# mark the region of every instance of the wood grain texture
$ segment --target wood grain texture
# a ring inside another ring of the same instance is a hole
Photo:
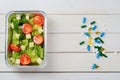
[[[1,74],[0,72],[0,76],[1,78],[0,79],[4,80],[8,80],[8,77],[5,76],[9,75],[9,79],[18,80],[35,80],[33,79],[37,80],[41,80],[39,79],[46,80],[51,80],[49,79],[54,80],[62,80],[60,79],[65,80],[89,80],[87,79],[92,80],[118,80],[120,78],[119,74],[120,76],[120,73],[104,73],[106,74],[100,73],[91,73],[93,74],[89,73],[73,73],[75,74],[71,73],[5,73]]]
[[[5,60],[5,54],[0,54],[0,71],[4,72],[11,71],[26,72],[26,71],[29,72],[29,71],[36,72],[57,72],[55,71],[60,72],[73,72],[71,71],[75,72],[88,71],[86,72],[90,71],[109,71],[107,72],[114,71],[120,71],[120,65],[119,63],[118,65],[119,61],[120,54],[107,54],[108,56],[108,58],[101,57],[103,58],[99,59],[96,59],[96,55],[95,54],[87,53],[80,53],[82,54],[76,53],[48,53],[47,56],[47,63],[46,67],[42,68],[43,69],[35,68],[31,68],[33,69],[29,68],[30,69],[23,68],[24,69],[20,68],[11,68],[7,66],[6,67]],[[94,63],[98,64],[100,67],[99,69],[93,70],[91,68],[91,67]]]
[[[118,0],[89,0],[91,1],[87,0],[62,0],[58,1],[54,0],[34,0],[36,1],[23,0],[17,1],[19,0],[14,1],[4,0],[5,1],[1,1],[0,4],[0,12],[1,14],[5,13],[4,14],[8,12],[8,11],[15,10],[43,10],[47,12],[47,13],[54,14],[67,14],[65,13],[69,14],[67,13],[72,14],[77,14],[82,13],[89,14],[94,13],[92,14],[97,14],[104,13],[102,14],[109,13],[109,14],[113,13],[111,14],[116,13],[114,14],[120,13],[119,5],[120,1]]]
[[[87,39],[86,36],[82,36],[79,34],[48,34],[47,47],[48,45],[47,50],[47,52],[88,52],[86,49],[86,47],[87,43],[84,45],[80,46],[79,43],[84,40],[87,42]],[[105,44],[103,44],[103,48],[104,46],[107,52],[120,51],[120,48],[118,42],[119,44],[120,38],[119,39],[120,35],[120,34],[106,34],[105,38],[102,39],[105,41]],[[0,42],[1,46],[0,47],[0,52],[5,52],[5,34],[0,34],[0,39],[1,37]],[[92,52],[94,49],[91,49]]]
[[[97,64],[101,65],[100,71],[120,71],[119,59],[120,55],[120,54],[108,53],[109,58],[107,59],[102,58],[101,60],[96,60],[95,58],[95,54],[83,53],[79,53],[80,49],[79,50],[80,46],[79,47],[78,42],[84,38],[79,37],[80,32],[81,32],[80,28],[81,22],[82,17],[85,16],[91,20],[96,20],[99,26],[102,28],[104,27],[102,23],[107,24],[107,31],[106,29],[107,34],[105,38],[104,38],[106,43],[105,47],[110,51],[117,50],[120,52],[119,44],[120,30],[119,24],[120,18],[120,7],[119,9],[120,0],[36,0],[32,1],[26,0],[17,0],[13,2],[14,1],[5,0],[1,0],[0,3],[0,53],[1,51],[0,55],[0,79],[5,80],[13,79],[14,80],[31,80],[35,79],[38,80],[42,79],[49,80],[49,79],[56,80],[67,80],[65,79],[72,80],[102,80],[117,80],[120,78],[120,74],[118,73],[80,73],[78,72],[87,71],[91,71],[90,69],[90,65],[91,65],[93,61],[99,63]],[[4,50],[5,46],[4,41],[5,43],[5,14],[12,10],[41,10],[45,11],[48,15],[48,50],[49,52],[47,56],[48,64],[46,67],[40,70],[36,69],[27,70],[23,69],[13,69],[9,68],[5,65],[5,61],[4,57],[5,55]],[[25,73],[21,71],[25,71],[24,70],[28,72],[33,71],[30,73]],[[17,73],[12,71],[17,71],[22,73]],[[55,72],[62,72],[60,73],[53,73]],[[47,72],[45,73],[39,73],[41,72]],[[52,73],[46,73],[48,72],[54,72]],[[34,72],[39,72],[37,73],[32,73]],[[64,73],[64,72],[68,72],[69,73]],[[77,53],[73,53],[73,51],[75,52]],[[67,45],[62,45],[65,44]]]
[[[77,15],[53,15],[55,14],[51,15],[48,14],[47,16],[48,20],[48,33],[80,33],[84,31],[80,28],[82,24],[82,18],[85,17],[87,18],[87,25],[94,20],[97,22],[98,30],[103,31],[105,31],[107,33],[120,33],[119,20],[120,22],[120,15],[105,15],[103,14],[99,15],[101,14],[97,15],[83,15],[85,14],[79,15],[81,14]],[[0,33],[5,33],[5,15],[0,15]]]

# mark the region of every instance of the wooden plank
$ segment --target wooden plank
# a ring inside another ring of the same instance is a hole
[[[96,73],[98,74],[94,73],[90,74],[92,73],[73,73],[75,74],[71,73],[51,73],[53,74],[49,73],[0,73],[0,76],[2,80],[35,80],[33,79],[37,80],[41,80],[39,79],[46,80],[51,80],[49,79],[56,80],[62,80],[60,79],[64,80],[68,80],[66,79],[71,80],[89,80],[87,79],[92,80],[118,80],[120,78],[119,74],[120,76],[120,73]]]
[[[5,52],[5,34],[0,34],[0,52]]]
[[[0,12],[2,13],[6,13],[11,10],[43,10],[47,12],[48,13],[59,13],[57,14],[61,13],[63,14],[67,13],[71,14],[72,13],[78,14],[79,13],[89,14],[90,13],[120,13],[120,11],[119,7],[120,1],[118,0],[90,0],[92,1],[86,0],[60,0],[61,1],[52,0],[48,1],[44,0],[40,0],[32,1],[26,0],[14,1],[14,5],[13,7],[13,2],[11,2],[8,0],[3,0],[5,1],[1,1],[0,4]],[[22,7],[21,5],[20,3],[22,3]],[[7,5],[7,6],[5,5],[6,3]],[[29,5],[26,5],[27,4]]]
[[[80,53],[82,54],[76,53],[61,53],[63,54],[59,53],[49,53],[47,56],[47,66],[41,69],[37,68],[31,68],[33,69],[29,68],[28,69],[26,68],[21,69],[19,68],[20,69],[14,68],[10,68],[6,66],[4,56],[6,55],[4,54],[0,54],[0,70],[1,72],[12,71],[19,71],[19,72],[23,71],[42,72],[50,72],[48,71],[54,72],[58,71],[59,72],[70,72],[75,71],[73,72],[89,71],[94,71],[92,72],[97,71],[120,71],[120,63],[119,65],[120,54],[107,54],[108,56],[108,58],[104,58],[96,59],[96,55],[95,54],[87,53]],[[93,63],[94,65],[94,63],[98,64],[100,67],[100,68],[96,70],[92,70],[91,67]]]
[[[80,46],[79,43],[84,40],[86,40],[86,36],[82,36],[79,34],[48,34],[48,52],[87,52],[86,47],[87,43],[84,45]],[[104,47],[105,47],[106,51],[109,51],[107,52],[112,51],[120,51],[120,48],[118,42],[119,44],[120,38],[119,39],[120,35],[120,34],[106,34],[105,38],[103,38],[103,39],[105,43],[106,44],[101,45]]]
[[[84,52],[88,51],[86,49],[86,44],[82,46],[79,45],[79,44],[81,41],[86,40],[86,37],[84,36],[79,35],[81,34],[48,34],[48,52]],[[107,34],[103,39],[105,42],[105,44],[103,44],[103,47],[105,47],[106,51],[120,51],[120,48],[118,42],[119,44],[120,38],[119,39],[120,35],[120,34]]]
[[[120,22],[120,15],[86,15],[82,14],[84,15],[48,15],[48,32],[51,33],[78,33],[83,32],[83,29],[80,28],[82,24],[82,20],[84,16],[85,17],[87,18],[87,25],[91,24],[89,23],[92,22],[94,19],[97,23],[98,29],[96,30],[101,31],[105,31],[107,33],[120,33],[120,32],[119,28],[120,30],[119,24],[120,26],[119,20]]]
[[[83,17],[87,17],[87,24],[90,24],[88,23],[94,20],[97,21],[97,24],[99,28],[98,29],[98,30],[103,31],[105,31],[107,33],[120,33],[119,29],[120,29],[119,25],[120,25],[119,23],[120,19],[120,15],[106,15],[100,14],[102,15],[48,15],[48,33],[79,33],[84,31],[79,27],[82,25],[82,19]],[[0,15],[0,33],[5,33],[5,15]]]
[[[5,15],[0,15],[0,33],[5,33]]]
[[[87,42],[85,45],[81,46],[78,44],[82,41],[87,39],[86,38],[85,36],[81,36],[80,34],[48,34],[47,47],[48,45],[47,50],[49,52],[87,52],[86,48]],[[105,42],[106,43],[101,46],[105,47],[106,51],[110,52],[113,51],[120,51],[119,43],[120,39],[120,34],[106,34],[105,38],[102,39],[105,41]],[[5,34],[0,34],[0,44],[1,44],[0,48],[0,52],[5,52]]]

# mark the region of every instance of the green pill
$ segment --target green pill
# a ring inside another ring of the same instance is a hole
[[[96,21],[92,21],[90,24],[92,25],[96,23]]]
[[[81,44],[79,45],[83,45],[85,42],[86,41],[83,41],[79,43]]]
[[[81,28],[86,28],[87,26],[86,25],[82,25]]]

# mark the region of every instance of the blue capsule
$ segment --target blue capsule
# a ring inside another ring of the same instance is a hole
[[[86,18],[85,16],[82,21],[83,24],[85,24],[87,19]]]
[[[104,37],[105,33],[106,32],[102,32],[100,35],[100,37]]]
[[[95,24],[92,28],[92,30],[96,30],[97,28],[97,26]]]
[[[101,58],[100,57],[100,53],[97,53],[96,56],[97,59]]]
[[[90,37],[90,34],[87,32],[83,33],[88,37]]]
[[[93,64],[92,67],[93,71],[97,66],[97,64]]]
[[[95,40],[95,44],[96,43],[100,44],[101,43],[100,40]]]
[[[90,51],[91,49],[90,45],[87,45],[87,50]]]

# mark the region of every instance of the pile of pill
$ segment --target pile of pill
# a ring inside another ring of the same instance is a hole
[[[85,45],[88,52],[90,52],[92,48],[93,49],[94,49],[96,54],[96,58],[99,59],[100,57],[104,57],[107,58],[108,57],[105,53],[105,48],[100,45],[105,43],[104,42],[102,38],[105,36],[105,32],[101,32],[97,30],[98,26],[96,25],[96,21],[93,21],[89,23],[89,25],[86,24],[87,20],[85,16],[82,20],[82,24],[81,28],[84,29],[83,34],[86,36],[87,40],[83,41],[80,42],[80,45],[82,45],[86,43],[86,45]],[[93,64],[92,67],[93,70],[98,68],[100,67],[96,64]]]

